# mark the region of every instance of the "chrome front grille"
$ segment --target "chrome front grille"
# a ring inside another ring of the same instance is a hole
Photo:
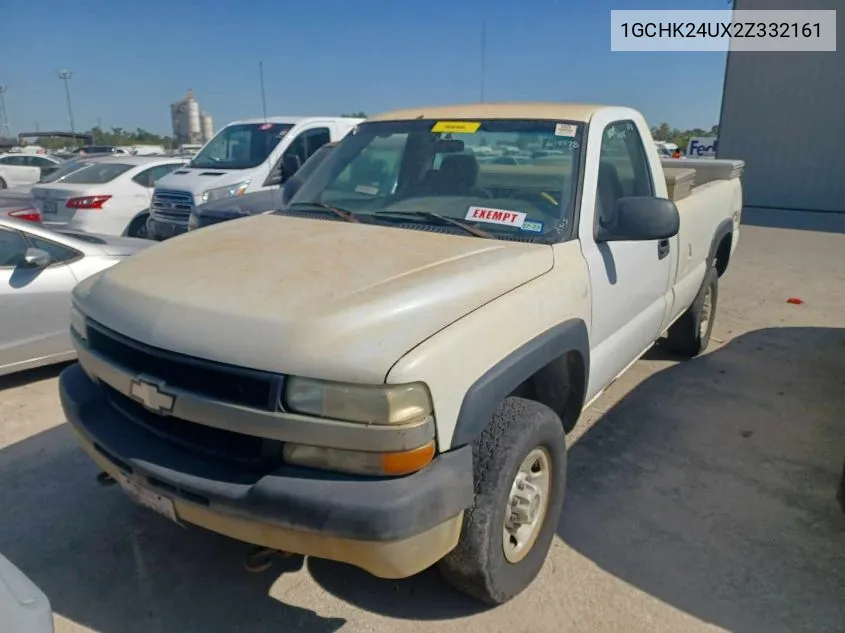
[[[153,194],[150,211],[153,219],[160,220],[176,224],[187,226],[190,214],[195,208],[193,197],[191,193],[183,191],[156,189]]]

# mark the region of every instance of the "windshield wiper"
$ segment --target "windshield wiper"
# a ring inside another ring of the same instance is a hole
[[[433,212],[427,211],[376,211],[373,215],[377,216],[388,217],[392,216],[399,217],[423,217],[436,220],[443,224],[453,225],[462,229],[466,232],[478,237],[487,238],[493,238],[493,235],[479,228],[456,219]]]
[[[332,206],[322,202],[301,202],[288,205],[287,209],[295,210],[294,208],[302,206],[311,207],[316,207],[320,209],[326,210],[349,222],[358,223],[359,221],[357,217],[356,217],[350,212],[340,208]]]

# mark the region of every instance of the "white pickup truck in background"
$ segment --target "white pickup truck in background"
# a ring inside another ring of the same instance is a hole
[[[295,173],[315,151],[327,143],[338,141],[364,119],[337,117],[272,117],[265,119],[254,119],[233,122],[222,129],[194,156],[186,167],[176,171],[159,181],[154,192],[148,224],[149,238],[162,240],[187,231],[190,215],[199,205],[226,197],[237,196],[278,187]]]
[[[446,579],[464,592],[489,603],[504,603],[527,587],[542,567],[556,530],[564,499],[567,456],[565,438],[584,408],[663,335],[676,353],[692,357],[706,349],[713,325],[720,280],[737,245],[742,204],[741,161],[672,161],[665,172],[644,118],[631,108],[549,103],[511,103],[410,109],[369,118],[339,144],[281,211],[212,226],[147,250],[76,286],[71,328],[80,363],[65,370],[59,379],[63,409],[82,447],[104,472],[99,479],[118,481],[128,496],[168,517],[267,548],[349,562],[384,578],[408,577],[437,562]],[[515,148],[527,157],[508,165],[477,160],[496,147]]]

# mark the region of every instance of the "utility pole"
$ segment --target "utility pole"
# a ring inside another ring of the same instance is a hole
[[[262,103],[263,115],[265,123],[267,119],[266,101],[264,81],[263,66],[263,62],[259,61],[259,67],[260,83]]]
[[[72,76],[72,72],[66,69],[57,72],[58,78],[64,82],[65,91],[70,123],[70,130],[73,135],[75,133],[75,129],[69,86],[69,81]]]
[[[7,90],[7,86],[0,86],[0,131],[5,131],[5,135],[8,137],[10,134],[10,128],[7,117],[5,103],[5,94]]]

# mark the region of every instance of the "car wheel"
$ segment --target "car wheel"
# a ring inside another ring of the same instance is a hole
[[[8,188],[7,187],[7,185],[5,181],[1,178],[0,179],[0,190]]]
[[[489,425],[473,445],[475,493],[474,504],[466,513],[458,546],[437,564],[444,578],[460,591],[489,604],[503,604],[528,587],[542,568],[556,530],[564,499],[566,472],[566,446],[561,420],[550,408],[531,400],[511,396],[498,406]]]
[[[127,236],[130,237],[145,239],[149,239],[149,233],[147,227],[147,220],[149,216],[145,214],[136,218],[131,222],[127,231]]]
[[[689,357],[693,357],[703,352],[709,344],[715,319],[718,296],[718,274],[715,268],[711,267],[705,277],[705,281],[691,305],[687,310],[669,329],[667,336],[667,342],[670,349],[676,353]]]

